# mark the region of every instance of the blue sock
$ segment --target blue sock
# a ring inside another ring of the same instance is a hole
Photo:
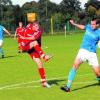
[[[97,77],[97,80],[100,81],[100,77]]]
[[[67,86],[69,89],[71,86],[72,82],[74,79],[76,73],[76,69],[72,68],[69,73],[68,77],[68,81]]]
[[[1,49],[0,47],[0,52],[3,56],[4,54],[2,47]]]

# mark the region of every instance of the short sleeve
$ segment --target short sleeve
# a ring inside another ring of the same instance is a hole
[[[3,31],[4,27],[4,26],[0,25],[0,27]]]
[[[90,25],[88,24],[89,25],[85,25],[84,29],[85,31],[88,27],[89,28]]]

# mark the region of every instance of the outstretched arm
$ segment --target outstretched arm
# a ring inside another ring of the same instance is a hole
[[[11,34],[8,30],[4,28],[3,30],[10,36]]]
[[[70,23],[78,28],[83,30],[85,27],[84,25],[78,24],[75,23],[74,20],[70,20]]]

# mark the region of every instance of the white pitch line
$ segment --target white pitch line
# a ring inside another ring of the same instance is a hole
[[[36,88],[40,88],[42,86],[40,85],[37,85],[33,86],[24,86],[12,87],[6,88],[6,90],[10,90],[19,89],[23,89]],[[92,83],[92,84],[97,82],[95,81],[87,81],[85,82],[74,82],[73,84],[79,85],[84,84],[88,84]],[[3,88],[2,90],[4,90]],[[53,85],[52,84],[52,86],[53,86]]]
[[[34,83],[39,83],[41,81],[39,80],[35,81],[25,82],[14,84],[8,85],[0,87],[0,90],[13,88],[15,87],[19,88],[18,87],[20,88],[20,86],[29,84]],[[47,79],[47,81],[50,81],[60,79],[65,79],[67,77],[57,77],[59,78],[55,78]],[[90,74],[77,75],[81,77],[82,76],[84,76],[93,75],[89,73]]]
[[[40,85],[37,85],[33,86],[24,86],[12,87],[6,88],[6,90],[18,89],[25,88],[23,89],[30,88],[38,88],[42,86]]]
[[[12,87],[6,88],[6,90],[19,89],[24,88],[22,89],[31,88],[38,88],[42,86],[40,85],[37,85],[33,86],[24,86]],[[73,84],[79,85],[84,84],[88,84],[92,83],[92,84],[97,82],[95,81],[87,81],[85,82],[74,82]],[[52,86],[53,86],[53,85],[52,84]]]
[[[17,87],[18,86],[25,85],[33,83],[37,83],[41,81],[38,81],[40,80],[27,82],[25,84],[25,82],[14,84],[8,85],[1,87],[0,86],[0,90],[8,88]]]

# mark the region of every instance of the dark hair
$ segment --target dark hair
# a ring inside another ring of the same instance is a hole
[[[96,24],[100,24],[100,19],[96,18],[92,18],[91,21],[96,21]]]
[[[100,26],[100,19],[97,19],[96,24],[99,24]]]
[[[19,21],[19,23],[22,23],[22,21]]]
[[[97,20],[98,19],[94,17],[90,20],[93,21]]]
[[[40,23],[36,20],[32,23],[34,24],[38,24]]]

